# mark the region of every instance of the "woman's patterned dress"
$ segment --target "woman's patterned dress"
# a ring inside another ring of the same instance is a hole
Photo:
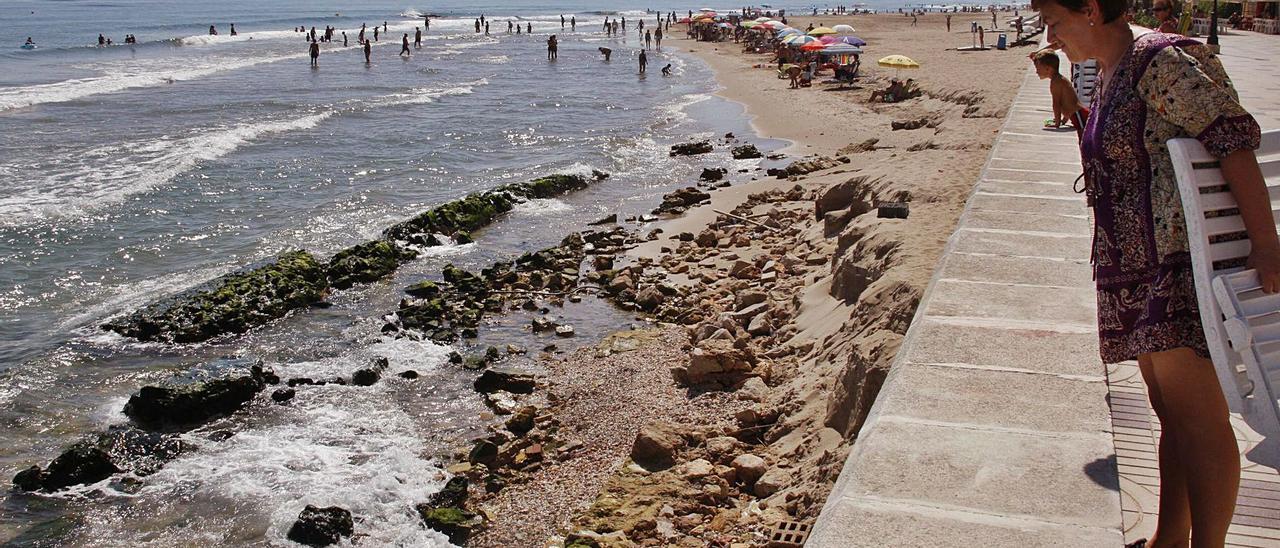
[[[1149,33],[1136,38],[1129,52],[1123,57],[1100,96],[1095,96],[1080,148],[1096,217],[1093,250],[1101,357],[1105,364],[1134,359],[1141,354],[1187,346],[1205,358],[1209,357],[1198,310],[1184,215],[1166,143],[1170,138],[1195,137],[1216,157],[1260,146],[1260,126],[1241,106],[1219,59],[1201,43],[1173,34]]]

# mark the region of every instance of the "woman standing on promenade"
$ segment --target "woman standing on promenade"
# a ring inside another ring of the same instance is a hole
[[[1253,151],[1260,145],[1260,128],[1242,107],[1220,61],[1202,44],[1179,36],[1131,28],[1125,21],[1125,0],[1032,0],[1046,26],[1051,47],[1061,48],[1074,63],[1096,57],[1102,71],[1081,145],[1086,184],[1095,219],[1093,252],[1101,357],[1108,364],[1137,358],[1149,396],[1163,429],[1159,445],[1160,487],[1159,521],[1153,538],[1131,545],[1148,548],[1189,546],[1222,547],[1231,521],[1239,485],[1240,461],[1227,407],[1208,353],[1198,310],[1183,212],[1166,144],[1167,139],[1193,136],[1221,161],[1221,169],[1238,203],[1252,245],[1248,265],[1257,269],[1267,294],[1280,290],[1280,248],[1264,182]]]

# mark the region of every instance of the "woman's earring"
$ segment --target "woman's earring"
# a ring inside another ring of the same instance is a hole
[[[1094,26],[1094,22],[1091,20],[1089,24],[1089,26],[1093,27]]]

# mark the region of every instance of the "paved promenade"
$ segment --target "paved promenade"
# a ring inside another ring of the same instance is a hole
[[[1153,441],[1159,430],[1133,363],[1105,368],[1098,358],[1095,296],[1089,268],[1090,218],[1084,199],[1070,188],[1081,170],[1074,132],[1041,129],[1042,120],[1052,117],[1047,85],[1028,71],[979,181],[922,302],[893,369],[817,523],[808,546],[1115,546],[1150,534],[1155,521],[1157,482]],[[1264,128],[1280,126],[1280,72],[1271,60],[1280,50],[1280,39],[1250,34],[1223,36],[1224,62],[1241,92],[1242,102],[1257,115]],[[1245,486],[1230,543],[1243,546],[1280,546],[1280,479],[1274,470],[1245,461]],[[1258,437],[1236,420],[1242,451],[1252,448]]]

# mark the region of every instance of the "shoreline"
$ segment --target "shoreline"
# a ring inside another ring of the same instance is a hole
[[[594,498],[560,503],[578,509],[551,539],[555,545],[654,546],[754,545],[764,542],[773,523],[816,518],[875,397],[987,156],[1024,73],[1024,52],[1015,49],[971,55],[936,48],[945,38],[942,15],[920,16],[920,29],[907,28],[910,20],[896,15],[795,17],[791,25],[852,23],[874,47],[863,60],[902,51],[926,66],[916,73],[925,96],[893,104],[868,104],[869,91],[884,86],[891,72],[869,66],[853,90],[836,91],[826,84],[793,91],[766,66],[768,56],[737,53],[735,43],[669,42],[707,63],[720,87],[713,95],[740,105],[759,137],[786,141],[786,171],[768,179],[760,169],[748,183],[707,190],[707,198],[656,225],[661,231],[616,257],[622,271],[634,277],[635,299],[647,287],[676,287],[680,305],[690,311],[674,325],[652,314],[664,337],[687,338],[688,352],[671,354],[651,340],[614,355],[635,362],[652,393],[683,392],[683,412],[648,421],[602,400],[592,421],[637,433],[626,455],[614,448],[600,455],[613,470]],[[500,494],[477,502],[480,509],[498,499],[502,508],[475,546],[500,546],[522,537],[517,530],[539,506]],[[584,348],[554,365],[577,376],[596,373],[602,348]],[[530,489],[560,491],[540,471],[518,478]],[[876,213],[887,201],[909,203],[907,218]],[[697,408],[700,398],[723,398],[743,405]],[[902,120],[921,120],[913,129],[890,128]],[[624,292],[613,296],[618,305],[633,306]],[[562,430],[582,427],[570,419],[556,426]],[[735,145],[716,139],[715,147]],[[971,79],[972,70],[988,77]]]

